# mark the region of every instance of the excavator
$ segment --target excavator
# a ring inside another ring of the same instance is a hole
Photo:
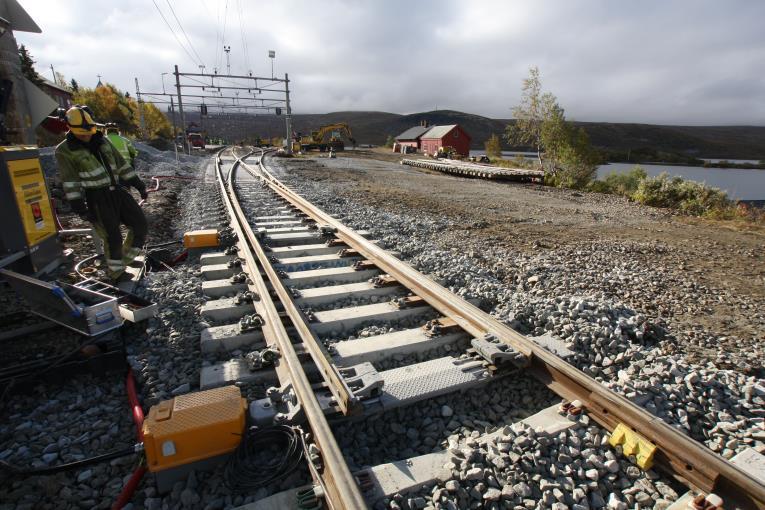
[[[342,151],[346,148],[342,136],[344,135],[355,148],[357,142],[353,137],[350,127],[345,123],[336,123],[322,126],[316,131],[312,131],[310,136],[300,136],[299,134],[295,137],[299,140],[300,150],[304,152],[314,150],[318,150],[322,152],[331,151]],[[330,135],[329,139],[326,143],[324,139],[328,133]]]

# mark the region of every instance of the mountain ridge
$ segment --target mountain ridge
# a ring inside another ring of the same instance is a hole
[[[703,158],[765,160],[765,126],[695,126],[573,121],[574,126],[585,128],[594,146],[612,152],[651,150]],[[318,114],[293,114],[293,128],[295,132],[307,134],[325,124],[346,122],[351,128],[358,144],[383,145],[388,136],[395,136],[423,121],[427,121],[430,125],[459,123],[472,137],[471,148],[482,149],[485,141],[493,134],[502,135],[510,119],[494,119],[479,115],[451,110],[439,110],[407,114],[373,111],[341,111]],[[210,135],[237,140],[257,137],[284,137],[284,116],[239,114],[228,114],[227,118],[204,118],[203,125]],[[189,112],[185,115],[187,122],[199,122],[199,112]]]

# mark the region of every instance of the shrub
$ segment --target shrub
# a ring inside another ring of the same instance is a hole
[[[733,209],[733,203],[729,200],[724,192],[716,188],[707,187],[705,184],[692,181],[687,181],[679,177],[670,178],[667,174],[661,174],[660,176],[641,180],[636,191],[632,195],[633,199],[642,204],[651,206],[677,209],[685,214],[695,216],[707,216],[724,218],[730,216]]]
[[[610,192],[630,197],[636,192],[639,186],[640,182],[647,178],[647,173],[639,166],[635,166],[633,169],[626,173],[611,173],[606,177],[605,182],[612,191]]]

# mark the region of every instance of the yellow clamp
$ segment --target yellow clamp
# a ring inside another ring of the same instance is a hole
[[[627,456],[634,456],[636,459],[636,463],[642,470],[647,470],[652,467],[654,454],[657,448],[656,445],[646,439],[620,422],[612,433],[609,442],[612,447],[616,447],[618,445],[622,445],[623,454]]]

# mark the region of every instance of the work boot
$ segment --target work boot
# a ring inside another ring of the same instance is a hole
[[[116,272],[109,271],[108,275],[113,285],[117,285],[120,283],[130,281],[132,280],[132,275],[124,271]]]

